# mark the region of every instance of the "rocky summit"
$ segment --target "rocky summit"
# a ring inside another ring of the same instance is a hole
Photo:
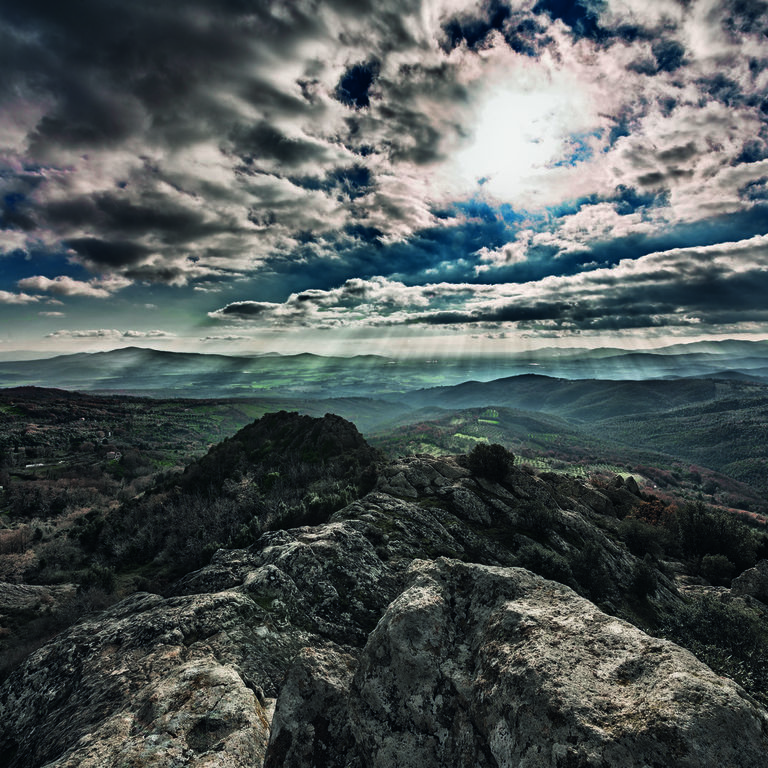
[[[761,768],[768,754],[768,713],[739,684],[716,674],[686,649],[645,633],[628,620],[641,603],[647,610],[672,611],[684,600],[670,577],[656,568],[636,604],[629,599],[646,565],[612,535],[626,509],[638,500],[637,484],[623,481],[601,489],[560,475],[537,476],[514,467],[474,465],[467,457],[414,456],[384,463],[337,419],[324,449],[336,464],[347,449],[366,457],[370,488],[317,524],[264,531],[248,549],[219,549],[208,565],[181,578],[167,594],[136,593],[101,613],[88,616],[33,653],[9,676],[0,689],[0,764],[3,768],[242,767],[436,768],[440,767],[620,768]],[[742,580],[761,584],[750,592],[762,597],[762,570]],[[283,442],[300,443],[298,420]],[[255,450],[265,424],[250,430]]]

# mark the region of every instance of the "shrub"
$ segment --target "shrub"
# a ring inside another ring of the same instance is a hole
[[[661,631],[665,636],[688,649],[719,674],[731,677],[753,695],[765,706],[768,702],[768,626],[755,612],[743,605],[734,601],[725,603],[713,596],[705,596],[680,607],[677,611],[662,621]]]
[[[573,574],[580,588],[578,592],[596,603],[605,600],[613,592],[614,586],[604,562],[604,553],[600,546],[594,543],[588,543],[579,551],[575,554],[570,563]]]
[[[469,467],[474,474],[497,482],[503,480],[514,463],[514,455],[500,444],[492,444],[478,443],[468,455]]]
[[[679,545],[684,556],[696,559],[709,555],[722,555],[732,562],[740,570],[752,567],[756,561],[757,540],[753,531],[746,526],[732,513],[710,510],[703,503],[687,504],[676,512],[675,520]]]
[[[735,571],[735,565],[724,555],[717,554],[715,555],[705,555],[702,559],[700,569],[700,574],[712,584],[718,586],[729,586]]]
[[[631,591],[637,597],[642,599],[655,592],[657,588],[657,580],[656,573],[651,556],[647,553],[642,561],[638,562],[635,568],[631,584]]]
[[[532,500],[523,503],[517,511],[518,521],[521,528],[536,533],[545,533],[553,527],[557,519],[557,515],[554,509],[538,501]]]
[[[631,553],[638,557],[644,557],[647,553],[657,558],[661,556],[665,549],[666,532],[662,529],[658,528],[643,521],[632,517],[627,517],[619,523],[618,531],[621,538],[626,544]]]
[[[78,592],[86,592],[93,589],[100,590],[109,595],[115,591],[116,581],[114,569],[96,564],[90,566],[88,570],[81,576]]]

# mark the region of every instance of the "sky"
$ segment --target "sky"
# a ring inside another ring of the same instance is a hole
[[[701,339],[768,339],[768,3],[761,0],[524,0],[477,2],[458,0],[193,0],[186,2],[134,0],[0,1],[0,357],[101,350],[132,345],[200,352],[431,355],[494,354],[555,346],[646,348]]]

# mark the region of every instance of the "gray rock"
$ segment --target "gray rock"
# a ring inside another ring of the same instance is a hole
[[[259,560],[253,553],[247,550],[227,550],[221,549],[214,554],[209,564],[203,568],[186,575],[176,583],[174,593],[178,595],[218,592],[240,585],[246,573],[259,565]]]
[[[640,490],[636,480],[633,476],[628,476],[625,481],[625,488],[631,493],[636,496],[640,496]]]
[[[279,694],[280,707],[275,709],[265,768],[282,768],[286,766],[305,766],[328,765],[329,756],[354,751],[354,738],[351,733],[347,715],[347,699],[357,665],[357,658],[337,649],[324,649],[304,648],[294,661]],[[350,768],[358,763],[351,756],[344,765]]]
[[[76,592],[76,585],[70,584],[50,586],[19,584],[4,582],[0,582],[0,615],[9,612],[28,610],[42,605],[47,606],[54,606],[75,596]]]
[[[519,569],[502,569],[443,560],[414,563],[411,586],[391,604],[368,641],[348,690],[344,690],[345,671],[331,662],[329,669],[303,662],[295,677],[304,679],[302,688],[311,698],[341,686],[325,705],[326,716],[333,718],[340,747],[313,739],[310,722],[301,716],[301,704],[293,694],[279,697],[275,714],[281,744],[301,744],[301,758],[290,765],[364,766],[409,768],[525,766],[529,767],[596,766],[700,768],[730,766],[755,767],[763,765],[768,744],[768,716],[734,682],[718,677],[686,651],[668,642],[651,638],[628,623],[606,615],[567,588]],[[269,752],[280,746],[273,737]]]
[[[4,683],[0,697],[0,754],[5,755],[6,765],[36,767],[50,762],[68,766],[85,765],[100,766],[141,764],[161,766],[186,765],[246,766],[239,755],[263,755],[268,729],[264,697],[251,680],[258,679],[264,687],[281,681],[287,662],[280,655],[292,658],[307,641],[307,636],[278,636],[259,623],[259,609],[246,595],[230,592],[165,599],[156,595],[136,594],[100,615],[81,622],[35,653]]]
[[[176,766],[194,766],[198,768],[249,768],[263,763],[269,732],[268,711],[233,669],[209,661],[193,661],[178,666],[165,676],[141,689],[125,708],[108,718],[98,727],[81,737],[69,753],[47,765],[51,768],[96,768],[135,765],[165,767]]]
[[[334,518],[329,524],[264,535],[259,543],[260,551],[256,560],[261,565],[246,575],[242,589],[273,617],[278,617],[284,622],[322,636],[338,643],[362,645],[388,603],[398,591],[398,582],[392,577],[391,570],[378,556],[373,545],[355,525]]]
[[[426,454],[398,459],[380,469],[377,485],[378,490],[398,496],[409,498],[434,495],[438,490],[470,476],[469,471],[458,463],[455,457],[433,457]]]
[[[389,475],[381,478],[378,483],[378,487],[383,491],[390,494],[407,498],[418,498],[418,492],[408,480],[404,472],[401,471],[393,475]]]
[[[762,560],[753,568],[748,569],[734,579],[731,585],[731,595],[739,597],[752,597],[768,605],[768,560]]]

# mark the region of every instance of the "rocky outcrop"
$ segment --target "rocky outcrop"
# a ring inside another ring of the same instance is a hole
[[[731,595],[739,597],[751,597],[760,601],[768,606],[768,560],[761,560],[755,567],[746,570],[732,581],[731,588]]]
[[[81,737],[69,754],[47,764],[51,768],[102,768],[106,766],[193,766],[197,768],[249,768],[263,763],[269,729],[268,712],[233,669],[208,660],[183,663],[144,689],[131,701],[131,706],[109,717],[94,730]]]
[[[0,622],[6,613],[11,614],[17,612],[38,609],[42,606],[52,606],[72,598],[76,592],[76,585],[70,584],[49,586],[20,584],[0,582]]]
[[[265,695],[251,680],[255,677],[275,690],[287,661],[307,642],[307,637],[271,635],[267,626],[259,638],[254,615],[258,609],[245,595],[234,591],[167,599],[147,594],[133,595],[105,613],[80,623],[32,655],[4,685],[0,714],[3,723],[0,764],[26,766],[56,765],[79,766],[129,765],[134,758],[144,765],[209,765],[199,756],[215,751],[257,758],[264,753],[268,729]],[[232,762],[217,765],[252,765],[234,758]],[[252,653],[257,640],[260,652]]]
[[[541,479],[513,469],[499,482],[474,476],[461,458],[419,456],[378,466],[376,488],[315,525],[268,532],[247,550],[219,550],[208,566],[179,580],[170,597],[137,593],[100,615],[90,616],[30,656],[0,687],[0,768],[147,766],[348,766],[633,766],[759,766],[752,758],[768,749],[766,715],[737,685],[712,673],[685,651],[646,635],[563,586],[517,566],[559,570],[560,579],[596,600],[595,578],[611,587],[599,592],[601,605],[615,611],[639,561],[606,533],[617,523],[610,496],[576,481]],[[680,599],[661,573],[649,605],[664,606]],[[291,451],[324,446],[320,432],[307,444],[298,431],[283,437]],[[341,424],[339,442],[325,447],[343,463],[343,443],[351,433]]]
[[[342,654],[320,656],[307,650],[296,659],[277,702],[267,765],[394,766],[409,768],[527,766],[531,768],[565,766],[673,766],[684,768],[761,765],[768,745],[768,717],[734,682],[718,677],[687,652],[668,642],[652,638],[625,622],[606,615],[567,588],[520,569],[494,568],[441,559],[413,563],[409,587],[390,605],[368,641],[356,665]]]
[[[420,521],[430,517],[439,528],[441,547],[411,550],[411,557],[443,555],[490,565],[521,565],[568,584],[613,612],[620,611],[621,595],[632,587],[639,561],[608,534],[638,499],[624,487],[603,491],[573,478],[552,473],[535,476],[512,468],[502,483],[471,475],[463,457],[435,457],[420,455],[393,461],[379,469],[377,489],[418,507]],[[658,605],[672,605],[676,600],[674,584],[663,574],[657,572],[657,589],[650,599]],[[392,531],[388,547],[394,546]],[[426,541],[435,542],[434,536],[427,536]],[[413,523],[403,527],[413,531]]]

